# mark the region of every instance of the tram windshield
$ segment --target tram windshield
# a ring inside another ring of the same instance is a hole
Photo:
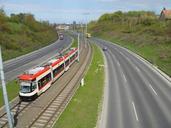
[[[28,93],[31,92],[31,83],[27,82],[21,82],[20,86],[21,84],[20,91],[20,92],[24,93]]]

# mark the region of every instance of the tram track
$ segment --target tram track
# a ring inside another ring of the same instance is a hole
[[[51,128],[56,119],[58,119],[60,115],[63,111],[71,99],[77,89],[79,85],[79,83],[84,74],[87,64],[89,64],[90,63],[91,51],[89,47],[88,53],[84,62],[85,62],[84,65],[80,65],[78,72],[75,72],[72,78],[67,82],[66,83],[64,87],[58,95],[43,109],[37,117],[37,118],[34,119],[27,128]],[[79,72],[81,73],[78,73]]]
[[[74,67],[76,68],[73,70],[77,70],[77,72],[73,73],[72,77],[66,80],[65,86],[61,87],[60,89],[61,89],[56,96],[52,100],[47,103],[47,106],[43,107],[41,112],[32,120],[29,125],[25,126],[18,125],[18,123],[20,120],[20,118],[24,117],[26,111],[32,107],[36,104],[37,101],[38,103],[41,96],[36,99],[35,101],[31,102],[23,102],[18,100],[18,102],[13,105],[12,104],[11,111],[14,116],[14,123],[15,127],[21,128],[26,127],[34,127],[35,125],[38,121],[42,121],[43,122],[42,118],[46,119],[44,118],[46,117],[42,117],[42,115],[51,110],[53,110],[53,114],[50,118],[51,121],[48,121],[48,123],[44,125],[47,127],[50,126],[54,125],[52,121],[55,121],[56,117],[57,119],[61,113],[69,102],[77,87],[74,87],[74,85],[78,85],[79,81],[78,83],[79,80],[75,81],[76,83],[70,87],[71,86],[67,86],[72,80],[80,70],[85,60],[88,60],[83,58],[82,63],[80,59],[79,69],[78,67]],[[5,128],[8,127],[7,117],[6,113],[4,113],[0,112],[0,126],[1,128]],[[91,54],[90,46],[89,45],[89,49],[86,49],[82,50],[81,55],[84,58],[88,58],[88,55],[89,54]],[[55,107],[54,103],[58,104],[59,105]],[[87,66],[84,66],[84,70],[86,67]],[[87,61],[86,65],[88,63]],[[82,75],[79,76],[82,77]],[[37,125],[36,128],[38,128]],[[47,113],[46,116],[48,115]],[[86,53],[88,52],[88,54]],[[90,59],[90,55],[89,56]],[[39,107],[38,105],[37,107]],[[46,95],[46,92],[45,93]],[[51,112],[52,114],[52,111]]]
[[[14,119],[15,122],[15,117],[20,113],[26,109],[32,102],[25,102],[19,101],[18,103],[14,105],[11,109],[11,113]],[[4,114],[1,114],[0,119],[0,127],[3,128],[7,126],[8,122],[7,118],[7,114],[6,113],[2,113]]]

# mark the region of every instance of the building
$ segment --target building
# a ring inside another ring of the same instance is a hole
[[[59,30],[69,30],[70,25],[64,24],[58,24],[57,26],[56,24],[56,29]]]
[[[171,10],[165,9],[167,8],[163,8],[163,10],[161,11],[159,19],[162,20],[171,20]]]
[[[73,30],[76,30],[77,25],[76,21],[73,21]]]

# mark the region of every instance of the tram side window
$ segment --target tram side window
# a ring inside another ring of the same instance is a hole
[[[71,57],[71,62],[74,60],[75,54]]]
[[[65,63],[66,66],[70,65],[69,64],[69,58]]]
[[[50,73],[38,81],[38,83],[39,89],[45,86],[51,79],[51,73]]]
[[[77,54],[76,52],[73,56],[73,60],[76,58]]]
[[[78,55],[77,51],[74,55],[74,60]]]
[[[53,71],[53,75],[56,76],[62,71],[64,70],[64,64],[61,65]]]
[[[36,82],[32,82],[31,85],[31,89],[33,92],[36,88]]]
[[[75,56],[77,57],[78,56],[78,52],[76,52]]]

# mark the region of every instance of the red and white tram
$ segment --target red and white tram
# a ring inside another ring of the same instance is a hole
[[[40,66],[29,70],[23,74],[18,77],[18,78],[20,82],[20,88],[19,97],[22,99],[33,99],[40,95],[40,94],[44,92],[51,86],[53,82],[59,78],[64,72],[68,70],[71,65],[78,59],[78,50],[77,48],[73,48],[68,51],[62,56],[54,58],[47,62],[44,66]]]

